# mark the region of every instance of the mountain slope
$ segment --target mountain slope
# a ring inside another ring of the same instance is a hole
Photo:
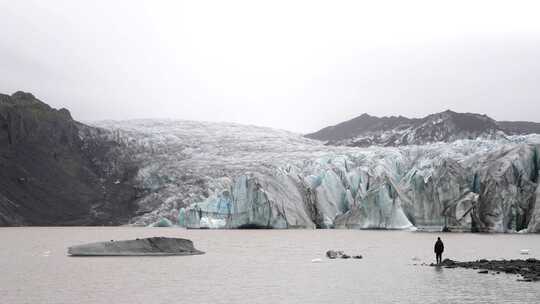
[[[437,142],[450,142],[460,139],[474,139],[479,137],[492,138],[509,134],[523,134],[540,133],[540,124],[521,122],[497,122],[487,116],[473,113],[459,113],[448,110],[443,112],[430,115],[420,119],[411,119],[403,117],[385,117],[379,118],[365,114],[353,119],[334,126],[324,128],[319,131],[305,135],[306,137],[323,141],[330,145],[367,146],[373,145],[384,146],[420,145]]]
[[[66,225],[117,224],[128,221],[131,211],[131,204],[138,192],[131,184],[131,180],[138,168],[124,155],[120,146],[108,138],[109,132],[86,126],[73,120],[67,109],[55,110],[28,93],[18,92],[10,96],[0,93],[0,225]]]
[[[504,129],[506,133],[516,135],[533,134],[531,133],[540,134],[540,123],[523,121],[499,121],[498,124]]]
[[[400,116],[382,117],[381,118],[368,115],[369,114],[362,114],[362,115],[353,119],[334,126],[327,127],[317,132],[305,136],[313,139],[337,141],[349,139],[354,137],[361,133],[374,132],[405,129],[408,128],[418,121],[418,119],[411,119]]]

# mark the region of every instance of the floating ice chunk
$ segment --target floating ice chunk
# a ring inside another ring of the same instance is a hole
[[[218,219],[207,217],[202,217],[200,220],[200,228],[216,229],[225,228],[226,226],[226,221],[223,219]]]
[[[158,221],[150,225],[150,227],[172,227],[173,225],[171,221],[165,218],[163,218]]]

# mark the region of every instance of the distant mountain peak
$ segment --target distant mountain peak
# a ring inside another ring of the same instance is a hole
[[[490,138],[507,134],[521,134],[540,133],[540,124],[523,122],[498,122],[485,114],[469,113],[461,113],[448,109],[444,111],[428,115],[422,118],[409,118],[402,116],[376,117],[365,113],[357,117],[330,127],[324,128],[316,132],[304,135],[309,138],[325,141],[330,145],[363,146],[369,146],[373,145],[384,146],[421,145],[436,142],[450,142],[460,139],[474,139],[480,137],[486,137]]]
[[[14,93],[11,96],[16,99],[34,100],[36,99],[34,95],[31,93],[22,91],[18,91]]]
[[[4,103],[9,104],[20,106],[36,106],[44,110],[53,110],[50,106],[38,99],[31,93],[20,91],[18,91],[10,95],[0,94],[0,103]]]

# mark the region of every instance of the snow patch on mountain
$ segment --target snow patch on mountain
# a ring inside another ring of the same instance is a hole
[[[451,142],[462,139],[470,139],[483,138],[492,139],[503,138],[508,134],[514,134],[505,128],[510,127],[515,128],[515,123],[506,124],[502,125],[487,116],[473,113],[459,113],[448,110],[443,112],[430,115],[420,119],[410,119],[402,116],[394,117],[376,117],[365,114],[351,120],[305,135],[306,137],[323,141],[330,145],[340,145],[360,147],[365,147],[374,145],[381,146],[398,146],[415,144],[420,145],[438,142]],[[525,130],[529,123],[518,130]]]

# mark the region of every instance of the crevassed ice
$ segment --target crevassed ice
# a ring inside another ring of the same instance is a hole
[[[331,147],[290,132],[259,127],[234,124],[165,120],[100,121],[95,125],[114,131],[112,136],[130,148],[142,166],[138,175],[138,182],[151,192],[138,200],[139,212],[145,214],[133,219],[132,223],[147,225],[166,219],[177,225],[193,228],[234,228],[245,227],[290,228],[413,229],[448,226],[455,229],[504,232],[509,231],[540,231],[540,209],[538,180],[540,135],[503,137],[494,139],[460,140],[450,143],[436,143],[420,146],[354,148],[346,147]]]

